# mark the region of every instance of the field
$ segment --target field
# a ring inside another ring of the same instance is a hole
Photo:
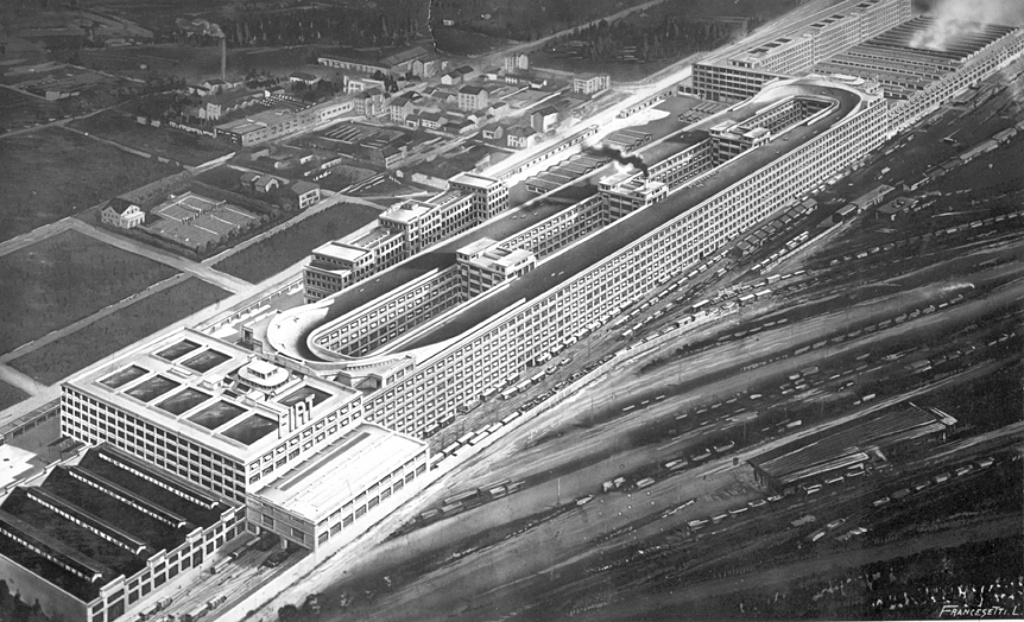
[[[191,81],[199,81],[206,78],[220,77],[220,51],[218,45],[196,47],[174,43],[163,43],[122,49],[83,49],[80,54],[83,62],[98,69],[142,77],[150,70]],[[331,46],[311,46],[263,49],[236,48],[228,50],[227,67],[228,76],[244,76],[251,70],[265,70],[274,75],[286,76],[290,72],[304,69],[310,56],[319,48],[327,49]],[[146,64],[147,70],[140,70],[140,64]]]
[[[47,128],[0,139],[0,198],[0,241],[26,233],[42,225],[51,223],[129,190],[176,172],[177,167],[136,156],[62,128]]]
[[[341,237],[373,221],[380,212],[364,205],[341,203],[301,221],[228,257],[215,265],[217,269],[253,283],[258,283],[284,270],[308,256],[312,249],[324,243]]]
[[[47,102],[37,98],[5,88],[0,88],[0,127],[8,130],[26,127],[55,118],[66,116],[73,105],[67,100],[59,102]]]
[[[330,174],[318,181],[322,187],[332,191],[340,191],[348,186],[359,182],[374,176],[378,173],[371,169],[357,167],[343,164],[331,168]]]
[[[170,267],[116,248],[74,231],[67,231],[0,257],[0,290],[4,296],[4,303],[0,307],[0,354],[90,315],[109,305],[141,291],[150,285],[171,277],[177,272]]]
[[[179,162],[188,166],[197,166],[213,159],[232,153],[236,149],[210,138],[187,133],[167,127],[158,128],[137,123],[133,118],[111,111],[107,111],[93,116],[71,122],[71,126],[80,130],[134,149]]]
[[[10,365],[44,384],[51,385],[87,366],[187,316],[227,297],[228,293],[202,280],[192,277],[140,300],[73,333],[12,361]]]
[[[10,385],[0,381],[0,411],[1,411],[22,401],[29,396],[28,395],[16,387]]]

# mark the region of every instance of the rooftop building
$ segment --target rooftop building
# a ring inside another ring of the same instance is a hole
[[[315,455],[311,456],[265,487],[250,496],[248,510],[250,522],[318,554],[335,549],[339,543],[350,538],[381,517],[381,509],[389,505],[387,500],[400,497],[400,491],[427,470],[428,448],[424,442],[391,432],[374,424],[360,424]]]

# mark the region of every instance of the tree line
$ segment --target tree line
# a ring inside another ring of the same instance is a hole
[[[621,20],[610,24],[604,20],[560,37],[548,50],[554,53],[597,61],[624,60],[627,53],[632,56],[631,60],[646,61],[674,58],[697,51],[713,49],[727,42],[736,35],[742,35],[744,28],[744,23],[706,20],[694,21],[680,20],[668,15],[660,24],[645,26],[630,20]],[[584,45],[569,46],[570,41],[582,41]]]
[[[417,40],[425,29],[420,12],[411,0],[394,0],[400,7],[377,8],[355,7],[318,7],[236,15],[223,18],[219,23],[229,47],[253,47],[308,44],[318,42],[326,42],[354,47],[390,47],[408,45]],[[174,36],[178,42],[194,45],[217,45],[219,40],[208,35],[178,29]]]

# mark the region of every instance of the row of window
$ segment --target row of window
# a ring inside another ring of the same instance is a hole
[[[371,405],[371,417],[387,419],[391,410],[405,413],[399,424],[404,431],[422,430],[422,407],[417,407],[426,396],[433,406],[432,419],[444,419],[454,404],[461,403],[487,385],[520,370],[521,358],[513,355],[529,350],[531,345],[551,344],[562,334],[571,334],[577,324],[582,326],[607,309],[611,303],[649,288],[658,274],[679,268],[718,246],[734,233],[758,220],[790,198],[835,172],[836,168],[855,160],[871,143],[852,150],[832,149],[831,160],[826,167],[817,161],[822,144],[809,143],[766,171],[735,186],[727,192],[664,229],[669,235],[655,236],[621,254],[595,273],[607,279],[613,273],[627,281],[610,280],[600,284],[594,283],[595,272],[576,282],[592,286],[553,292],[531,309],[539,318],[532,335],[522,333],[530,324],[523,313],[511,321],[518,325],[515,344],[508,343],[509,325],[500,327],[434,366],[430,375],[435,379],[425,396],[420,396],[425,386],[404,385],[387,392],[393,399],[376,398]],[[609,295],[598,299],[604,303],[592,304],[595,292],[603,292],[612,282],[616,283]],[[883,124],[875,119],[872,130],[879,141],[882,135]],[[690,239],[704,231],[706,227],[712,228],[712,234],[699,239]],[[705,220],[705,227],[695,228],[689,225],[701,218]],[[469,383],[464,376],[485,368],[489,373],[472,375]],[[812,156],[817,165],[809,166]]]

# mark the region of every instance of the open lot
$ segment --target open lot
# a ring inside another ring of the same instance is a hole
[[[80,54],[82,61],[98,69],[142,77],[150,70],[192,81],[218,77],[220,72],[220,49],[215,45],[196,47],[174,43],[164,43],[129,48],[83,49]],[[328,49],[333,46],[296,46],[289,48],[237,48],[228,50],[227,70],[229,76],[244,76],[251,70],[264,70],[276,75],[286,76],[290,72],[304,69],[311,53],[320,48]],[[147,70],[139,69],[142,64],[146,64]]]
[[[0,198],[0,240],[12,238],[70,215],[129,190],[174,173],[179,169],[172,165],[133,155],[111,146],[62,128],[47,128],[0,139]]]
[[[21,345],[87,316],[176,274],[172,268],[111,246],[75,231],[67,231],[0,257],[0,290],[4,296],[4,303],[0,307],[0,352],[7,352]]]
[[[0,381],[0,411],[1,411],[20,402],[24,399],[29,396],[19,389],[15,387]]]
[[[328,241],[339,238],[367,224],[376,218],[380,212],[368,206],[348,203],[339,203],[245,248],[216,264],[217,269],[250,282],[257,283],[287,268],[308,256],[312,249]]]
[[[75,105],[67,100],[56,102],[49,102],[6,88],[0,88],[0,127],[8,130],[26,127],[55,118],[66,116]]]
[[[159,128],[140,124],[128,116],[111,111],[107,111],[93,116],[73,121],[69,125],[80,130],[134,149],[179,162],[188,166],[196,166],[236,151],[232,147],[210,138],[191,134],[168,127]]]
[[[148,296],[73,333],[12,361],[12,366],[44,384],[51,385],[95,362],[187,316],[227,297],[228,293],[202,280],[192,277],[177,284]]]

